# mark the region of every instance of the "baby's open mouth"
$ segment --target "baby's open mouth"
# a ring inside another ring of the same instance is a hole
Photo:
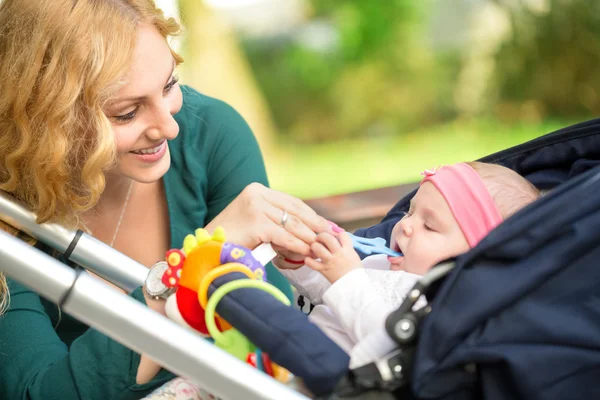
[[[394,251],[400,254],[401,255],[403,255],[402,248],[401,250],[400,246],[397,241],[392,241],[390,244],[390,248]]]
[[[394,240],[391,244],[391,249],[401,254],[398,256],[388,256],[387,258],[390,263],[391,264],[390,269],[394,270],[398,270],[402,269],[402,265],[403,263],[404,257],[398,243]]]

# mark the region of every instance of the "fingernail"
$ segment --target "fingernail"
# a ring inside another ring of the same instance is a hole
[[[340,227],[336,224],[334,222],[328,221],[331,229],[334,233],[340,233],[345,231],[344,229]]]

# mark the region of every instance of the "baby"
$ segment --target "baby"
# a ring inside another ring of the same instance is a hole
[[[351,367],[362,364],[360,360],[365,358],[365,346],[355,348],[358,343],[374,331],[381,330],[388,315],[399,306],[416,281],[437,263],[465,252],[472,248],[503,220],[539,197],[540,193],[533,185],[512,170],[498,165],[473,162],[456,164],[425,172],[419,188],[412,200],[408,212],[394,227],[390,239],[390,248],[402,253],[400,257],[373,256],[360,260],[348,235],[341,232],[337,234],[321,233],[312,247],[315,257],[304,259],[305,266],[298,267],[276,258],[275,263],[301,294],[317,305],[309,316],[310,320],[351,356]]]

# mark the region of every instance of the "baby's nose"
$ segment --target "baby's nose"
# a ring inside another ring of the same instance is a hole
[[[401,223],[401,229],[402,233],[406,236],[411,236],[413,231],[412,226],[409,221],[405,220],[404,219]]]

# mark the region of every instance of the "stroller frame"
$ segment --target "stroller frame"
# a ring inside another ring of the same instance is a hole
[[[88,274],[84,269],[73,269],[6,232],[0,231],[0,258],[4,261],[2,272],[30,288],[52,302],[56,303],[67,313],[140,354],[145,354],[172,372],[190,379],[202,387],[226,399],[271,400],[301,400],[307,397],[291,389],[218,348],[192,331],[181,326]],[[95,273],[128,292],[142,285],[148,272],[147,268],[82,231],[73,232],[53,224],[37,224],[35,215],[5,193],[0,193],[0,219],[64,254],[66,258]]]

